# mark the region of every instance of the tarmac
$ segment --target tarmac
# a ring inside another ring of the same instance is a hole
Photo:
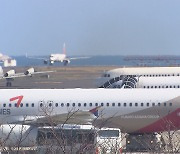
[[[52,89],[57,88],[55,89],[70,88],[96,88],[96,79],[101,76],[104,71],[110,70],[118,67],[113,66],[89,66],[77,67],[73,66],[59,67],[50,66],[46,67],[35,67],[35,71],[55,71],[57,72],[49,73],[45,74],[35,75],[31,77],[25,77],[15,78],[13,82],[12,80],[12,85],[11,89],[22,89],[20,88],[26,89],[24,88],[31,89]],[[16,73],[20,73],[24,72],[29,68],[27,67],[15,67]],[[5,89],[10,87],[6,87],[6,81],[7,80],[3,79],[0,82],[0,89]],[[4,68],[4,73],[11,69],[8,68]]]

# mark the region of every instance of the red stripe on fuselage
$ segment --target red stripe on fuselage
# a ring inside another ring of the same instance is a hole
[[[159,132],[163,131],[176,130],[180,129],[180,108],[178,108],[178,109],[171,113],[159,120],[137,131],[138,132],[142,133],[147,132]]]

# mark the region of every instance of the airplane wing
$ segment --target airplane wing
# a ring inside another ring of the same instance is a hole
[[[72,60],[83,59],[87,59],[92,57],[71,57],[67,59]]]
[[[97,114],[100,107],[97,107],[93,109],[88,111],[83,111],[79,110],[67,113],[52,115],[48,115],[40,117],[34,118],[25,119],[24,123],[26,124],[33,125],[50,125],[67,124],[87,124],[92,123],[92,121],[96,119],[98,115],[99,114]]]

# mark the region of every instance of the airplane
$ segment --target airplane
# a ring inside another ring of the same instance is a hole
[[[162,81],[159,80],[163,79],[159,77],[161,77],[180,76],[180,67],[131,67],[127,68],[119,68],[107,71],[103,73],[101,77],[98,78],[96,83],[99,88],[116,87],[121,87],[123,82],[130,78],[132,78],[133,81],[135,76],[135,78],[140,78],[139,79],[139,81],[142,80],[146,85],[149,84],[151,84],[148,86],[154,85],[153,82],[155,80],[157,80],[157,82],[160,82],[164,85],[166,85],[166,83]],[[144,80],[148,79],[147,80],[149,79],[144,77],[157,77],[156,79],[148,78],[154,80],[152,82],[146,81]],[[170,80],[172,79],[168,78],[166,81],[169,79]],[[159,83],[158,86],[160,85],[163,86]],[[175,83],[178,84],[179,82]],[[134,79],[136,80],[138,79]],[[167,81],[169,82],[171,81]]]
[[[175,76],[159,77],[144,77],[142,76],[138,77],[126,76],[121,80],[117,81],[112,79],[110,83],[107,79],[107,81],[103,83],[100,84],[103,85],[103,88],[180,88],[180,78],[179,76]],[[97,86],[99,86],[98,84]]]
[[[41,72],[34,71],[36,70],[32,67],[28,69],[23,73],[16,73],[16,71],[14,69],[10,70],[5,73],[4,73],[2,68],[0,65],[0,80],[3,79],[7,80],[6,81],[6,85],[7,87],[11,87],[12,85],[12,81],[16,78],[23,77],[32,76],[37,74],[41,74],[54,72],[56,71],[39,71]]]
[[[6,140],[6,143],[11,145],[17,143],[18,139],[13,136],[24,138],[23,139],[22,146],[32,146],[32,141],[36,141],[38,128],[44,126],[55,126],[61,124],[92,124],[99,127],[109,127],[120,128],[122,132],[125,132],[131,134],[138,134],[159,132],[173,130],[180,130],[180,89],[100,89],[82,89],[76,88],[78,89],[0,89],[1,98],[0,99],[0,135],[1,141]],[[25,138],[20,135],[27,136]],[[21,128],[24,128],[21,133]],[[13,128],[13,133],[11,134]],[[9,139],[7,139],[8,135]]]
[[[53,65],[55,62],[59,62],[63,63],[64,67],[65,66],[71,62],[71,60],[83,59],[90,58],[88,57],[72,57],[68,58],[66,54],[66,47],[64,42],[63,49],[63,53],[59,54],[61,53],[50,54],[49,58],[39,58],[31,57],[27,56],[27,53],[26,56],[28,58],[35,59],[39,59],[44,61],[44,64],[48,64],[49,62],[49,65]]]

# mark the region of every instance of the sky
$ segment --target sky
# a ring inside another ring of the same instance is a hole
[[[64,41],[66,44],[67,55],[180,55],[180,0],[0,0],[0,53],[6,54],[12,56],[25,55],[25,52],[32,56],[44,55],[48,55],[51,53],[61,53]]]

